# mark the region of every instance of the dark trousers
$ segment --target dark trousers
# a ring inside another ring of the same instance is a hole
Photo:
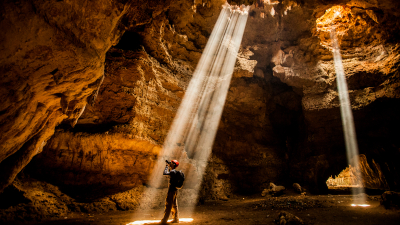
[[[175,188],[170,188],[169,187],[167,196],[166,198],[164,216],[161,222],[167,222],[168,219],[171,212],[172,210],[172,215],[174,220],[178,220],[179,219],[178,214],[177,196],[178,190]]]

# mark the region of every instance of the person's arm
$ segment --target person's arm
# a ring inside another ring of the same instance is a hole
[[[170,172],[168,170],[169,166],[167,164],[163,173],[163,175],[170,175]]]

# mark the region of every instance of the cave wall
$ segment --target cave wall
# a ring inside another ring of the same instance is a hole
[[[333,58],[330,34],[317,23],[317,19],[323,16],[327,9],[335,5],[341,5],[346,10],[334,22],[338,24],[336,29],[339,33],[339,42],[349,89],[360,150],[376,173],[384,173],[391,189],[398,189],[398,169],[394,162],[399,158],[397,137],[398,116],[394,116],[398,111],[398,49],[398,14],[391,6],[399,4],[392,1],[384,2],[354,1],[332,1],[326,4],[321,4],[314,1],[291,1],[271,2],[274,4],[264,4],[257,1],[258,7],[252,8],[242,46],[246,46],[255,53],[253,59],[257,60],[255,75],[264,75],[266,82],[272,82],[270,73],[292,88],[293,92],[301,97],[301,112],[294,123],[296,127],[282,130],[291,131],[284,134],[278,130],[284,128],[284,124],[279,125],[276,131],[281,138],[287,137],[285,162],[289,165],[289,174],[290,180],[299,182],[307,186],[312,191],[326,191],[325,181],[330,175],[337,174],[348,165],[343,135]],[[363,173],[368,177],[368,169],[364,169]],[[286,109],[290,109],[290,104],[286,101]],[[276,123],[280,118],[270,118]],[[291,121],[289,116],[282,121]],[[234,1],[241,5],[242,1]],[[266,27],[262,30],[256,28]]]
[[[133,3],[128,1],[27,1],[1,1],[1,27],[8,30],[0,36],[2,53],[0,70],[2,75],[1,84],[1,138],[0,165],[2,172],[0,182],[0,190],[10,184],[19,171],[27,165],[33,156],[41,152],[47,141],[53,135],[55,126],[63,120],[74,125],[88,103],[93,103],[104,76],[104,68],[105,54],[111,46],[116,44],[124,30],[128,27],[147,22],[153,17],[146,12],[152,12],[154,16],[163,11],[169,2],[159,1],[148,4],[143,1],[137,1]],[[134,11],[148,11],[143,13],[128,14]]]
[[[85,2],[65,1],[2,1],[0,26],[11,28],[0,35],[2,54],[0,69],[2,76],[1,128],[2,133],[0,159],[2,189],[9,185],[17,174],[37,155],[23,173],[56,185],[78,198],[94,190],[102,190],[91,196],[95,199],[133,189],[129,194],[132,208],[151,170],[152,163],[157,157],[174,116],[224,1],[160,1],[141,1]],[[191,179],[203,179],[201,199],[226,199],[232,195],[258,193],[271,182],[291,186],[295,181],[315,192],[324,192],[328,176],[337,174],[347,166],[334,67],[329,34],[315,23],[331,7],[340,3],[347,11],[335,22],[343,24],[339,39],[352,105],[360,151],[365,157],[362,161],[364,174],[369,174],[371,187],[376,184],[375,179],[385,180],[386,188],[398,190],[400,177],[397,164],[399,157],[398,129],[399,125],[398,22],[397,1],[330,1],[326,3],[318,1],[285,1],[262,4],[258,1],[252,6],[211,158],[204,179],[192,172]],[[194,171],[195,163],[188,161],[186,171]],[[244,1],[231,1],[240,4]]]
[[[215,2],[216,7],[198,5],[195,11],[191,6],[189,1],[178,1],[170,6],[168,13],[158,15],[150,22],[127,30],[118,44],[107,52],[105,63],[105,76],[95,104],[87,106],[74,128],[70,129],[64,122],[45,148],[45,153],[36,157],[26,170],[31,175],[38,179],[45,180],[59,186],[64,191],[76,198],[95,199],[148,184],[148,177],[160,152],[163,143],[197,62],[206,43],[205,35],[209,35],[216,20],[223,1]],[[180,168],[184,171],[187,177],[187,183],[200,184],[196,164],[187,159]],[[203,27],[204,30],[193,32],[193,27]],[[161,187],[166,187],[168,180],[164,180]],[[186,184],[185,189],[195,188]],[[118,142],[127,142],[121,147]],[[63,177],[70,177],[66,181]],[[172,19],[175,23],[171,24]]]
[[[350,3],[344,7],[345,11],[341,17],[337,19],[341,25],[336,28],[337,32],[344,32],[339,35],[339,40],[345,73],[348,83],[349,93],[352,106],[360,154],[364,154],[370,160],[374,159],[380,161],[379,165],[386,170],[385,176],[391,181],[389,185],[391,189],[398,189],[398,182],[392,182],[398,179],[398,173],[392,159],[398,159],[398,142],[396,138],[398,122],[397,116],[387,116],[397,114],[398,110],[397,103],[399,94],[397,81],[398,77],[398,54],[396,38],[399,34],[391,29],[398,23],[391,22],[394,15],[388,12],[382,14],[380,10],[361,9]],[[301,144],[300,155],[308,152],[316,156],[324,157],[327,162],[318,171],[321,177],[317,184],[319,191],[326,187],[322,182],[333,170],[340,171],[336,168],[345,162],[345,152],[337,89],[335,72],[332,60],[327,58],[323,54],[319,55],[314,49],[311,58],[309,68],[314,68],[314,72],[311,77],[293,67],[289,70],[286,66],[284,74],[277,70],[276,76],[288,83],[295,80],[297,76],[307,78],[302,81],[290,84],[303,89],[303,94],[302,102],[305,121],[307,128],[307,139]],[[331,47],[330,33],[319,31],[317,26],[316,35],[320,40],[320,45],[327,49]],[[302,162],[293,168],[304,168]],[[389,156],[386,160],[382,160],[383,155]]]
[[[162,142],[165,138],[183,94],[183,90],[175,74],[171,73],[169,69],[162,66],[142,49],[137,51],[125,50],[113,48],[107,54],[106,76],[102,86],[99,91],[99,96],[95,105],[88,107],[75,127],[70,130],[59,129],[54,136],[46,146],[44,152],[36,157],[27,169],[33,176],[56,184],[75,197],[85,196],[89,198],[103,197],[112,193],[122,192],[147,183],[150,174],[161,151]]]

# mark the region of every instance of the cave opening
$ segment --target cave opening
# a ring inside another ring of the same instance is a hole
[[[142,45],[143,45],[143,36],[139,33],[142,32],[143,32],[144,27],[142,26],[143,27],[138,27],[132,30],[125,31],[115,48],[124,50],[128,50],[135,51],[140,50]],[[120,55],[115,55],[118,53],[112,53],[112,57],[118,56]]]

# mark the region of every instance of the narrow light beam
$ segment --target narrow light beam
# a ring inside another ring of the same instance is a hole
[[[351,105],[349,96],[347,83],[345,77],[341,54],[340,53],[340,48],[339,46],[335,28],[331,28],[331,38],[333,46],[333,52],[335,68],[337,76],[336,78],[337,82],[340,102],[340,108],[343,128],[346,146],[347,157],[349,164],[353,163],[356,169],[356,177],[361,178],[360,172],[357,168],[359,165],[359,154],[354,123],[353,115],[351,109]],[[364,187],[358,188],[352,188],[352,193],[354,197],[353,200],[355,204],[363,204],[367,201],[364,194]]]
[[[161,185],[165,179],[162,174],[165,164],[166,159],[178,159],[184,167],[188,163],[192,164],[195,170],[185,171],[185,177],[195,176],[199,179],[191,179],[193,183],[188,183],[190,179],[186,179],[184,186],[191,187],[196,195],[185,211],[190,215],[193,211],[202,179],[215,138],[217,130],[222,113],[240,45],[243,35],[247,20],[249,7],[244,5],[240,6],[231,6],[227,3],[225,3],[209,39],[184,96],[164,143],[162,152],[154,164],[153,171],[146,186],[150,186],[142,195],[140,203],[140,209],[136,211],[136,215],[143,215],[147,208],[158,204],[148,202],[157,200],[156,196],[159,194]],[[189,174],[190,171],[197,174]]]

